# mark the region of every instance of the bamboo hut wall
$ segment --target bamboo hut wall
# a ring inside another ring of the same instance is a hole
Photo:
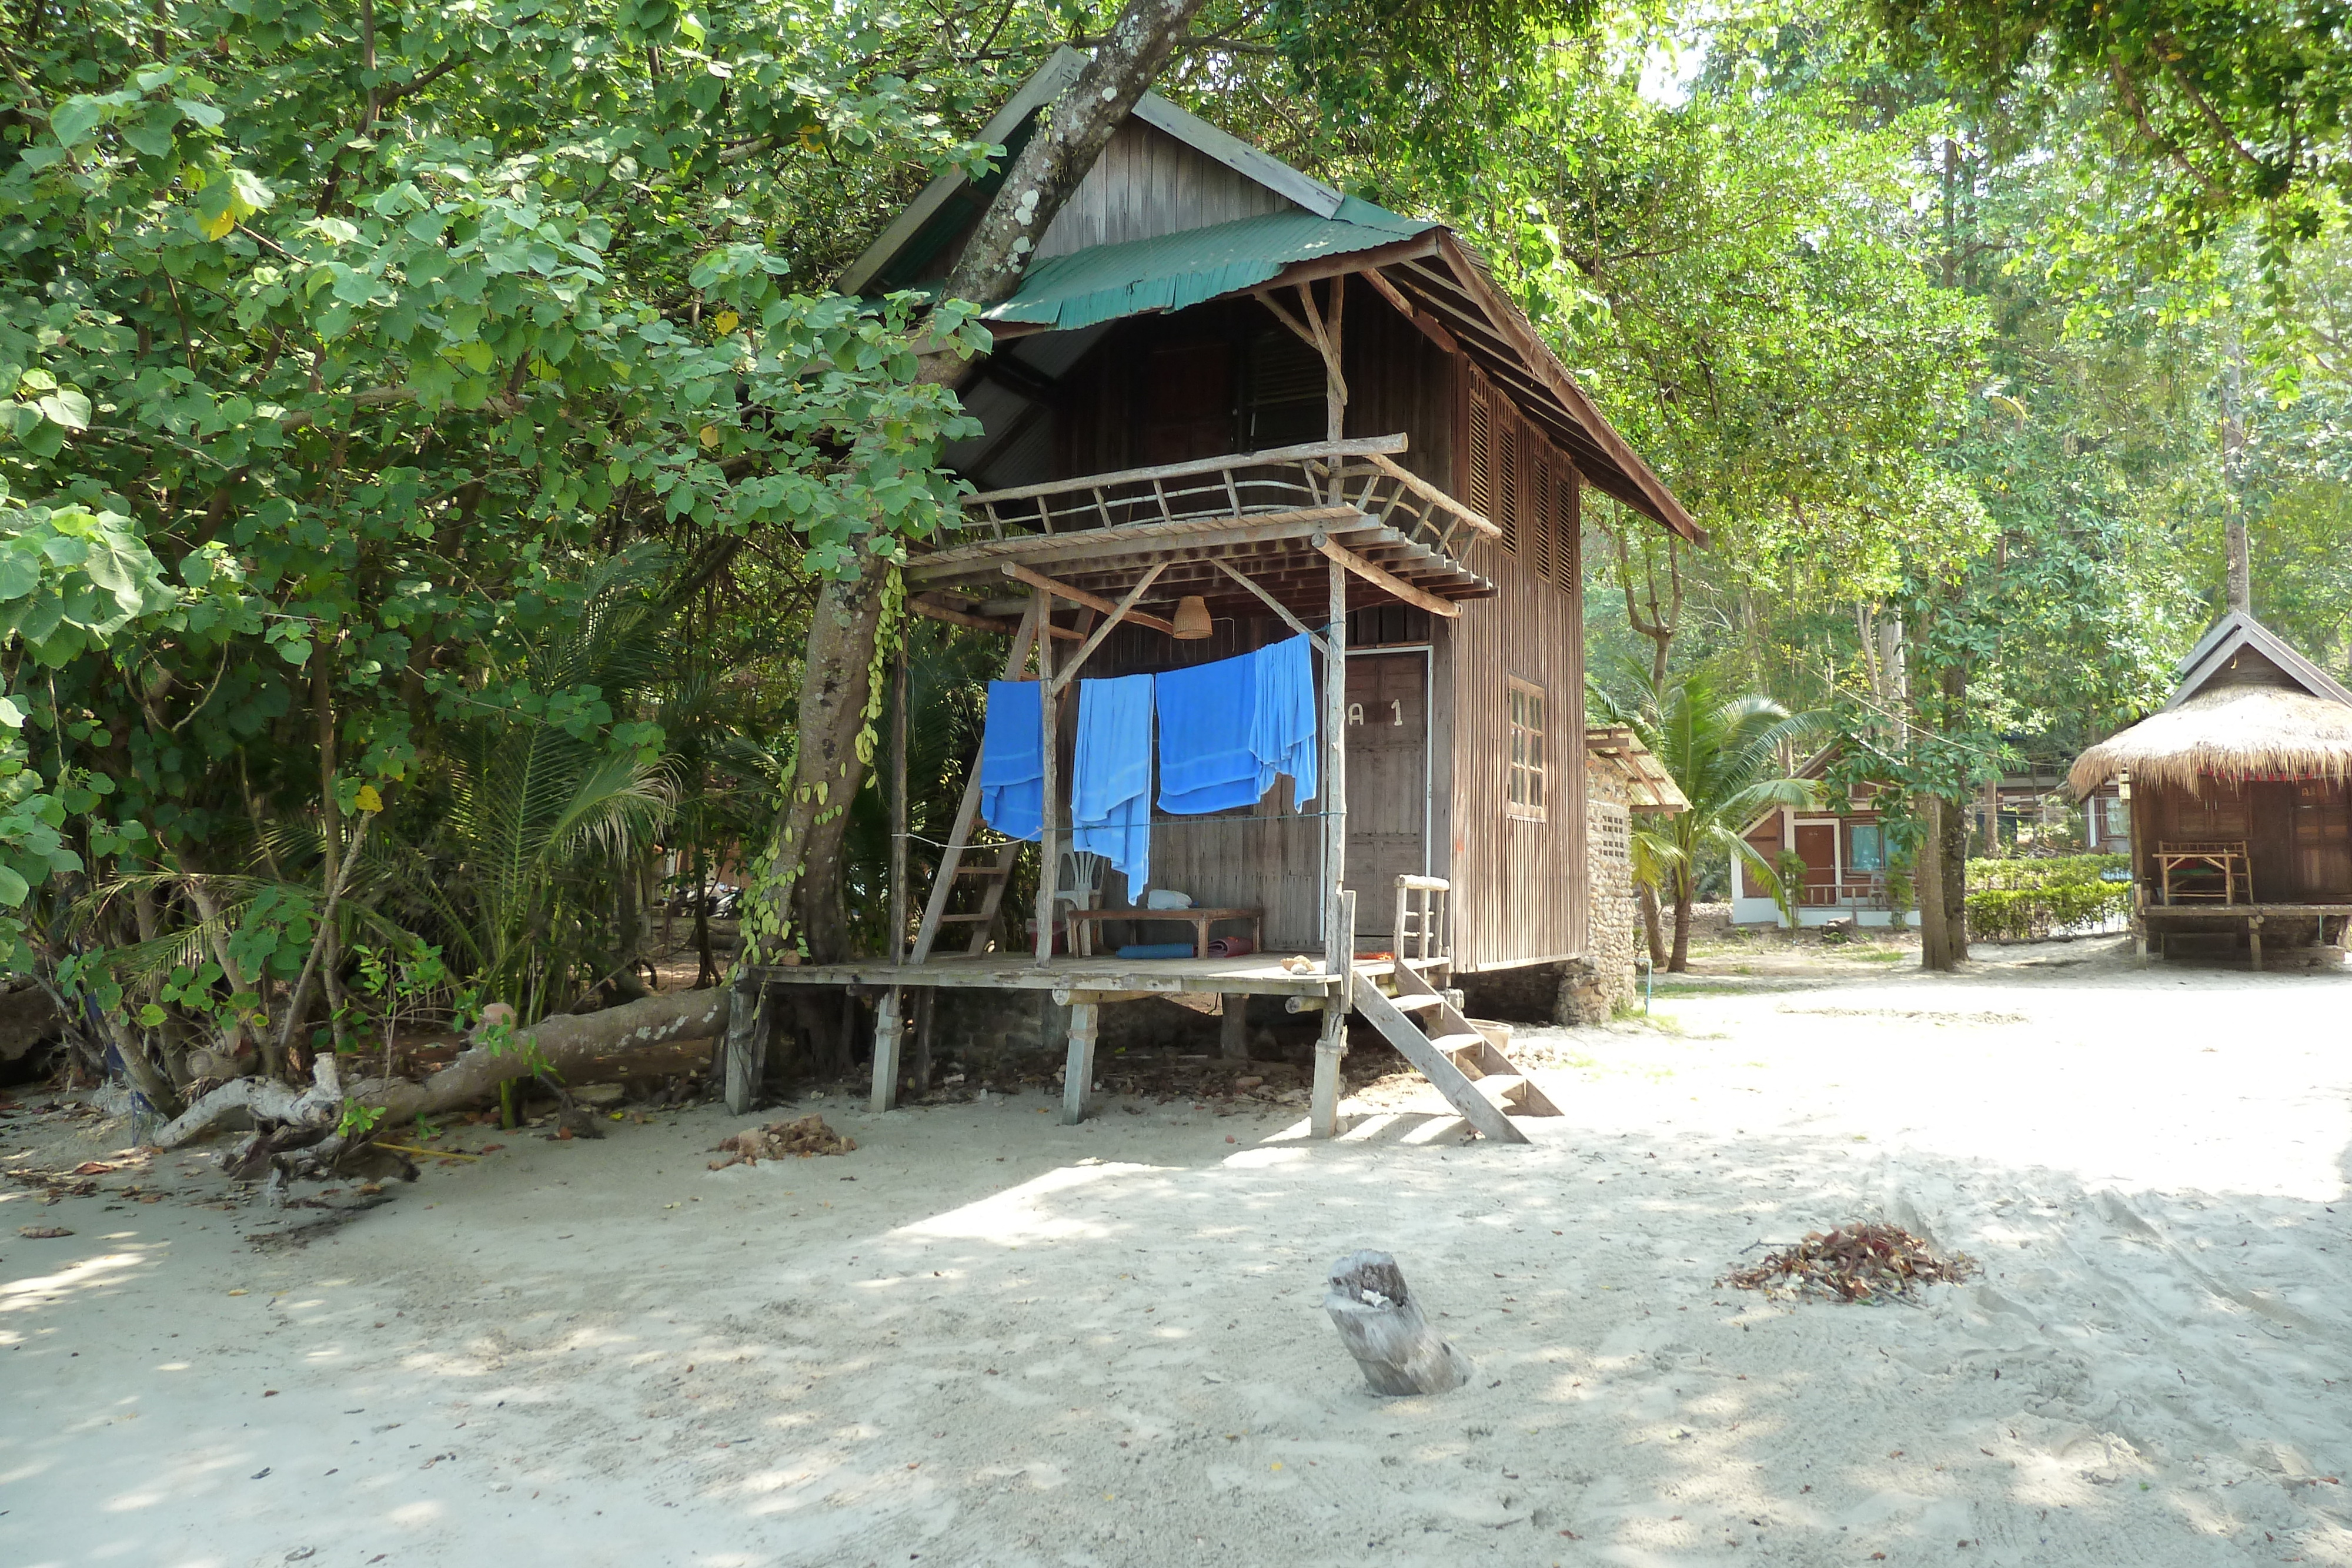
[[[2161,843],[2226,841],[2247,843],[2253,900],[2260,903],[2326,903],[2352,901],[2352,792],[2343,783],[2320,779],[2264,781],[2208,779],[2199,793],[2172,786],[2136,785],[2132,802],[2134,873],[2154,900],[2161,881],[2152,855]]]

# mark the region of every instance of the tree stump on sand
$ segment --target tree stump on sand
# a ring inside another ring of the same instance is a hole
[[[1374,1392],[1388,1396],[1443,1393],[1461,1386],[1470,1378],[1470,1362],[1430,1327],[1391,1254],[1367,1250],[1341,1258],[1332,1268],[1324,1301],[1325,1308]]]

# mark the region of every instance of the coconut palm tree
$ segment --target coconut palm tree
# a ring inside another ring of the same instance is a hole
[[[1726,695],[1715,673],[1702,666],[1654,686],[1643,674],[1633,683],[1631,698],[1595,689],[1590,704],[1598,717],[1631,727],[1673,778],[1690,807],[1644,832],[1636,852],[1636,875],[1648,872],[1653,896],[1672,898],[1675,931],[1666,967],[1672,973],[1687,971],[1689,924],[1698,867],[1719,854],[1746,866],[1768,887],[1777,889],[1780,879],[1774,866],[1740,838],[1740,830],[1763,811],[1780,806],[1809,807],[1815,802],[1812,781],[1785,776],[1782,759],[1820,727],[1816,715],[1794,715],[1769,695]]]

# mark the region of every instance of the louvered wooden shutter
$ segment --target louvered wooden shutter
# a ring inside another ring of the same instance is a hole
[[[1488,514],[1500,531],[1499,544],[1506,551],[1517,555],[1520,549],[1519,510],[1521,482],[1519,468],[1520,444],[1516,419],[1508,410],[1497,410],[1495,423],[1500,427],[1496,435],[1496,478],[1493,492],[1493,506]]]
[[[1539,451],[1532,465],[1529,502],[1523,523],[1528,556],[1535,575],[1541,580],[1553,581],[1554,531],[1552,522],[1553,486],[1550,463]]]
[[[1580,586],[1580,497],[1579,478],[1572,469],[1561,475],[1556,490],[1557,499],[1554,515],[1556,536],[1553,562],[1556,585],[1565,591],[1577,592]]]
[[[1491,517],[1495,486],[1493,483],[1493,447],[1491,415],[1491,392],[1482,378],[1473,377],[1469,393],[1467,415],[1469,453],[1467,468],[1468,479],[1466,501],[1474,511]]]

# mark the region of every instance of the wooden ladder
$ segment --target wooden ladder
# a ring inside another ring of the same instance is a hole
[[[1353,979],[1352,1004],[1446,1099],[1480,1134],[1496,1142],[1525,1143],[1530,1140],[1510,1119],[1511,1114],[1554,1117],[1563,1113],[1507,1054],[1459,1011],[1421,971],[1421,964],[1435,964],[1432,956],[1410,959],[1404,952],[1403,883],[1412,883],[1415,892],[1448,891],[1441,879],[1400,878],[1398,953],[1393,970],[1396,996],[1382,993],[1373,977],[1359,970]],[[1426,954],[1433,918],[1424,907],[1416,934]]]
[[[1013,866],[1025,841],[1008,840],[997,848],[994,864],[964,865],[963,859],[978,820],[981,791],[980,758],[975,756],[953,827],[941,857],[908,964],[919,967],[929,959],[943,925],[966,924],[974,928],[965,951],[975,956],[987,950]],[[1033,603],[1014,637],[1003,679],[1018,679],[1026,664],[1036,632],[1039,609]],[[980,910],[972,913],[949,914],[945,907],[959,878],[969,876],[987,878]]]

